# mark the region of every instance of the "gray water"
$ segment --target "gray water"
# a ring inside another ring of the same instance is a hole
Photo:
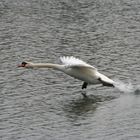
[[[90,140],[140,140],[140,0],[1,0],[0,3],[0,139],[3,140]],[[119,81],[119,88],[102,87],[91,85],[87,87],[87,98],[83,98],[81,94],[81,88],[82,82],[72,78],[58,71],[43,69],[27,69],[17,68],[17,65],[23,61],[60,63],[59,57],[68,55],[78,57],[96,67],[99,71],[113,79]]]

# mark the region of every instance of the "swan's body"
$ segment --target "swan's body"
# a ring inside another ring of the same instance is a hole
[[[105,86],[110,86],[114,87],[114,81],[102,74],[98,72],[98,70],[94,67],[81,60],[78,59],[72,56],[73,57],[61,57],[60,59],[62,63],[60,66],[60,64],[44,63],[38,63],[22,62],[22,64],[18,66],[21,66],[19,67],[32,68],[52,68],[63,72],[73,77],[82,81],[84,81],[84,83],[82,87],[82,89],[87,87],[87,84],[103,84]]]

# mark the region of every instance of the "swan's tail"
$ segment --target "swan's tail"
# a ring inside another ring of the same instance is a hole
[[[108,82],[104,81],[100,78],[98,80],[104,85],[102,86],[114,87],[115,87],[113,83]]]

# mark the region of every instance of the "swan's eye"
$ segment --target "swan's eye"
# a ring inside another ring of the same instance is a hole
[[[28,62],[22,62],[21,65],[23,67],[25,67],[27,63]]]
[[[26,65],[27,63],[26,62],[22,62],[22,65]]]

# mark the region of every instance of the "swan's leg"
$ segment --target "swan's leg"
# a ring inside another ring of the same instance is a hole
[[[83,97],[87,97],[86,92],[83,90],[87,88],[88,83],[86,82],[84,82],[82,86],[82,93]]]
[[[86,82],[84,82],[82,86],[82,90],[83,89],[87,88],[88,83]]]

